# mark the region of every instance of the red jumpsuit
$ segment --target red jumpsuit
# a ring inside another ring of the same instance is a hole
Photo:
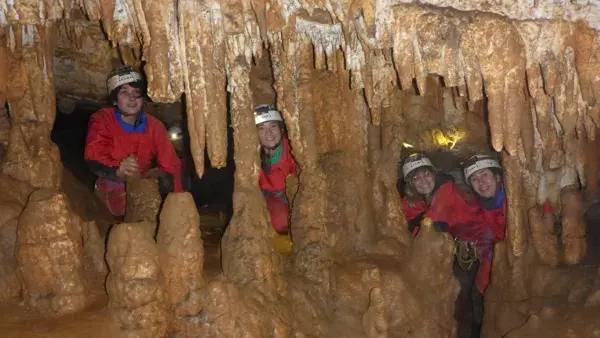
[[[424,219],[426,217],[431,219],[435,222],[442,222],[447,224],[446,231],[464,241],[475,241],[481,237],[485,232],[487,227],[485,215],[481,208],[473,198],[462,193],[451,177],[444,174],[438,174],[436,178],[436,185],[430,205],[428,207],[425,201],[421,200],[411,203],[407,198],[403,198],[403,208],[405,215],[408,220],[414,219],[422,214]],[[418,233],[418,225],[413,233]]]
[[[104,177],[99,177],[96,182],[96,188],[103,201],[114,215],[121,216],[125,214],[126,203],[125,184],[113,174],[119,166],[122,160],[131,155],[136,155],[142,178],[151,169],[157,165],[160,170],[172,174],[174,179],[174,192],[182,192],[180,172],[181,163],[171,143],[164,125],[156,118],[148,114],[140,114],[140,123],[135,127],[124,122],[113,106],[99,110],[90,117],[89,127],[86,141],[85,160],[97,162],[109,169],[111,174]]]
[[[280,233],[287,231],[289,215],[289,203],[286,196],[286,178],[290,175],[297,175],[297,169],[296,163],[291,153],[288,138],[282,138],[283,148],[282,154],[280,162],[261,169],[259,181],[259,185],[265,197],[272,224],[276,231]]]
[[[487,232],[481,237],[477,243],[477,251],[480,264],[475,279],[475,284],[480,293],[484,292],[488,285],[491,277],[491,272],[492,266],[494,245],[498,242],[503,240],[505,236],[506,210],[506,201],[503,194],[502,199],[502,203],[500,207],[492,208],[483,208],[486,218],[486,223],[489,227]]]

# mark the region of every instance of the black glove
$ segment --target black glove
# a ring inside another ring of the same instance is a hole
[[[434,230],[438,232],[446,232],[449,226],[447,222],[439,221],[434,221],[433,224]]]
[[[421,213],[416,217],[408,221],[408,225],[409,231],[410,232],[412,233],[415,227],[420,226],[424,216],[424,213]]]

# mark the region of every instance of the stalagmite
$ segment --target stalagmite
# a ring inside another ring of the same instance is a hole
[[[17,258],[26,303],[34,309],[51,316],[58,316],[74,313],[83,309],[86,304],[86,296],[84,287],[82,258],[81,235],[78,224],[74,223],[63,195],[57,193],[51,190],[42,189],[35,192],[30,196],[28,202],[19,219],[15,254]]]
[[[562,241],[564,249],[564,258],[566,263],[571,264],[575,264],[582,260],[587,252],[586,225],[583,217],[582,202],[580,193],[578,189],[571,186],[563,187],[560,195],[562,207],[561,213],[562,217]]]
[[[166,294],[166,298],[170,306],[171,317],[169,323],[169,331],[181,333],[186,337],[193,337],[198,330],[200,325],[204,282],[203,271],[204,251],[200,231],[200,221],[192,195],[188,193],[174,193],[169,195],[165,201],[160,217],[160,225],[157,237],[158,254],[164,277],[164,287]]]
[[[545,213],[538,205],[528,210],[529,227],[533,245],[541,262],[551,266],[556,266],[560,264],[562,255],[559,247],[557,235],[554,230],[554,215],[550,213]]]
[[[143,338],[164,337],[167,332],[167,308],[163,286],[163,277],[159,262],[159,254],[153,238],[153,225],[147,221],[139,223],[124,223],[116,225],[110,234],[106,258],[110,270],[106,284],[109,301],[108,307],[113,320],[120,333],[130,337]]]
[[[159,193],[158,182],[156,179],[145,179],[133,178],[127,180],[126,188],[127,198],[125,221],[132,223],[144,221],[155,223],[159,212],[162,201],[161,197]]]

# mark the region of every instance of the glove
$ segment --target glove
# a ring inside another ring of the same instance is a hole
[[[436,221],[433,223],[433,227],[435,231],[440,232],[446,232],[449,226],[447,222],[440,221]]]
[[[420,226],[424,216],[424,213],[421,213],[416,217],[408,221],[409,231],[412,233],[415,227],[416,227]]]

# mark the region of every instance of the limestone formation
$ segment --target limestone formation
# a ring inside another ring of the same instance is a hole
[[[158,182],[156,179],[146,179],[132,178],[127,181],[126,187],[127,195],[127,201],[125,219],[126,222],[150,222],[150,224],[156,224],[162,200],[159,193]]]
[[[194,337],[200,328],[201,312],[203,308],[203,301],[205,282],[203,274],[204,250],[200,232],[200,221],[191,193],[175,193],[169,195],[165,201],[160,217],[160,224],[157,237],[157,243],[160,263],[164,276],[164,286],[167,300],[170,306],[170,317],[169,328],[171,332],[177,332],[185,337]]]
[[[164,282],[159,260],[159,254],[153,238],[153,225],[147,221],[138,223],[124,223],[116,225],[110,234],[106,258],[110,272],[106,282],[106,287],[109,298],[109,309],[115,323],[122,333],[128,337],[164,337],[167,332],[167,307],[164,290]]]
[[[17,242],[15,253],[18,262],[19,274],[25,299],[28,305],[34,309],[52,316],[57,316],[73,313],[83,309],[86,304],[86,291],[84,287],[84,278],[82,256],[81,234],[78,224],[73,220],[63,195],[52,190],[42,189],[32,193],[18,221]]]
[[[223,277],[203,287],[201,243],[191,202],[166,208],[159,229],[159,252],[152,238],[161,202],[154,180],[129,181],[127,222],[114,228],[109,249],[111,309],[123,331],[135,336],[161,336],[170,330],[198,336],[301,337],[341,335],[351,337],[444,337],[456,334],[451,314],[457,286],[452,277],[450,240],[426,226],[415,240],[409,235],[397,186],[399,159],[411,150],[428,150],[453,158],[452,167],[474,152],[499,151],[504,170],[507,222],[506,240],[496,245],[491,284],[486,291],[485,337],[516,336],[543,330],[563,336],[596,335],[597,288],[582,276],[587,248],[583,212],[594,208],[581,198],[598,195],[597,129],[600,125],[600,7],[597,1],[426,0],[356,1],[162,1],[156,0],[0,1],[0,142],[8,141],[0,183],[8,198],[0,197],[0,296],[16,295],[10,255],[17,218],[29,195],[4,188],[4,176],[36,189],[60,187],[60,156],[49,138],[55,115],[55,94],[101,100],[105,95],[105,75],[114,56],[146,73],[151,100],[184,103],[191,150],[197,174],[202,177],[206,151],[213,167],[225,166],[227,155],[227,125],[233,128],[236,165],[234,215],[221,244]],[[271,248],[272,230],[258,183],[260,164],[252,107],[275,102],[284,119],[300,175],[289,179],[293,255],[283,258]],[[97,240],[91,223],[83,223],[84,256],[73,255],[73,265],[85,257],[100,272],[99,245],[84,246]],[[39,280],[54,286],[66,276],[43,277]],[[30,300],[42,294],[26,283],[24,289]],[[567,308],[546,306],[550,298],[569,303]],[[10,123],[3,122],[4,102],[10,106]],[[36,214],[27,206],[21,220]],[[553,212],[541,212],[547,201]],[[560,327],[557,322],[579,323]],[[30,249],[16,248],[22,256]]]

